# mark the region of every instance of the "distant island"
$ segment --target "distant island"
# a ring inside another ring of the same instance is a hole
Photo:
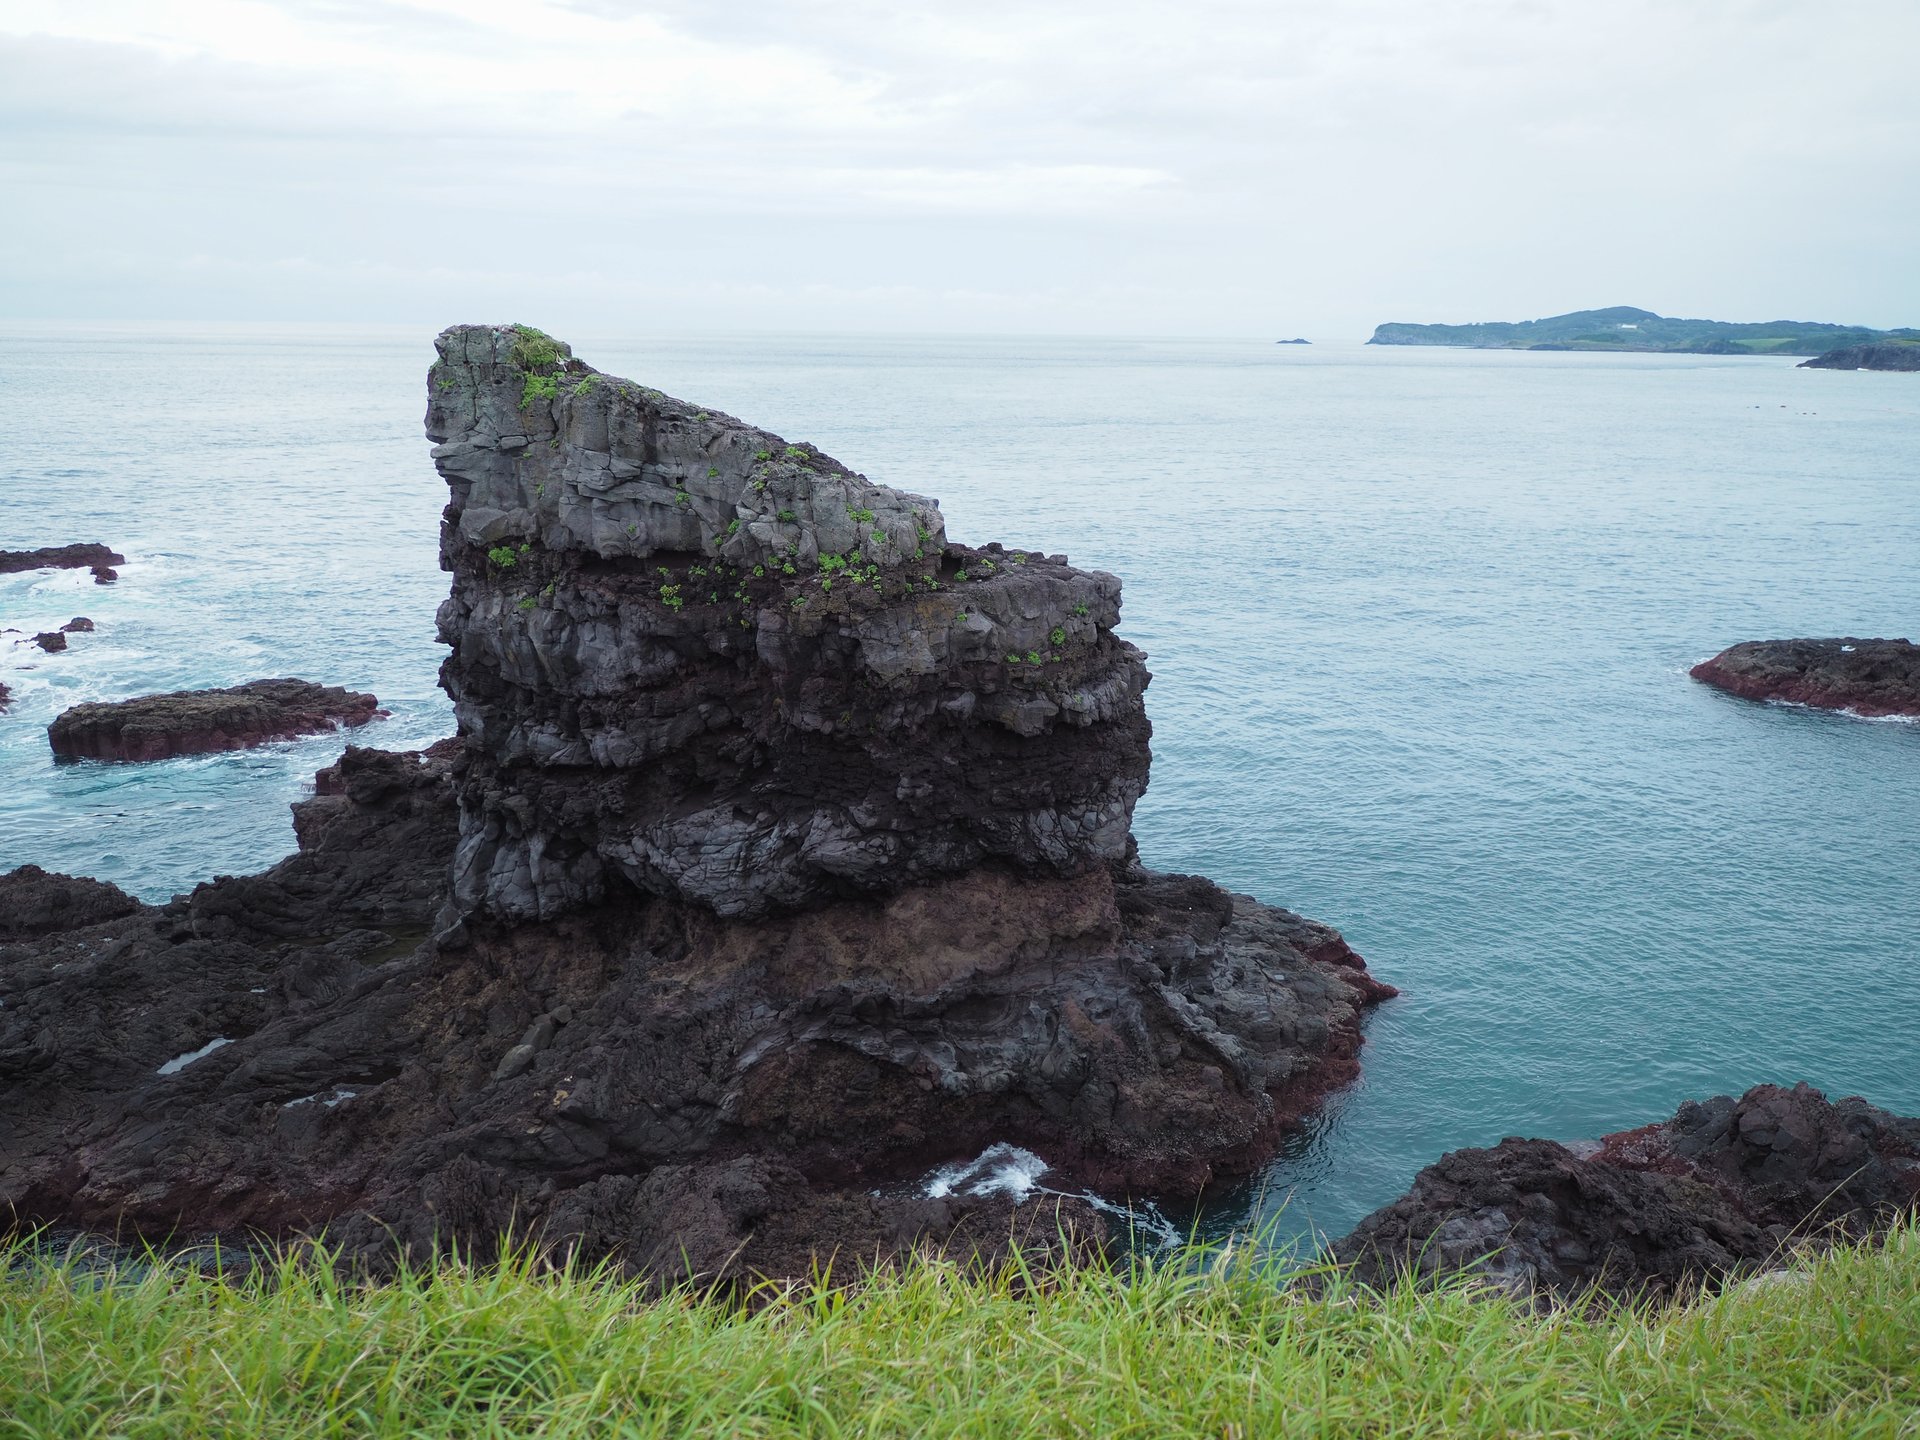
[[[1294,338],[1275,341],[1277,344],[1290,345],[1308,345],[1313,342],[1305,338]]]
[[[1621,306],[1570,313],[1526,322],[1490,322],[1462,325],[1391,323],[1379,325],[1368,343],[1379,345],[1415,345],[1562,351],[1604,351],[1817,356],[1843,348],[1898,341],[1920,342],[1920,329],[1884,331],[1829,323],[1789,321],[1742,323],[1664,317],[1643,309]]]

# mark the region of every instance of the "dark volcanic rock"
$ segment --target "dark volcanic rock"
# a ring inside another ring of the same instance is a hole
[[[1666,1122],[1573,1147],[1542,1140],[1507,1139],[1494,1148],[1454,1151],[1420,1173],[1408,1194],[1372,1215],[1333,1249],[1362,1281],[1380,1285],[1405,1270],[1427,1278],[1466,1270],[1514,1293],[1576,1298],[1593,1286],[1615,1297],[1681,1293],[1777,1262],[1796,1245],[1873,1236],[1920,1203],[1920,1119],[1899,1118],[1852,1097],[1833,1103],[1805,1084],[1794,1087],[1759,1086],[1740,1097],[1686,1103]]]
[[[1830,709],[1845,709],[1866,717],[1903,715],[1920,716],[1920,647],[1905,639],[1839,638],[1743,642],[1692,668],[1692,677],[1749,699],[1783,701]]]
[[[99,569],[126,563],[125,557],[98,543],[83,543],[25,551],[0,550],[0,574],[47,568],[92,568],[98,579]]]
[[[53,653],[64,651],[68,648],[68,642],[65,634],[57,631],[36,634],[33,638],[33,643],[46,652]]]
[[[30,864],[0,876],[0,942],[19,940],[91,926],[136,912],[141,904],[113,885],[95,880],[50,873]]]
[[[0,683],[0,713],[4,713],[9,708],[11,701],[11,694],[10,689],[5,683]]]
[[[87,617],[75,617],[61,627],[62,631],[68,633],[92,633],[96,628],[95,623]]]
[[[1895,371],[1920,371],[1920,343],[1883,342],[1856,345],[1835,349],[1803,362],[1800,368],[1823,368],[1845,370],[1865,369]]]
[[[91,702],[64,710],[49,727],[49,742],[57,756],[122,761],[150,761],[179,755],[247,748],[271,741],[362,725],[376,716],[378,702],[374,696],[291,678],[253,681],[233,688],[160,694],[118,702]]]
[[[556,914],[622,884],[744,915],[900,886],[998,859],[1064,877],[1122,859],[1149,763],[1143,655],[1116,635],[1121,584],[1040,553],[950,544],[935,500],[871,484],[829,457],[743,423],[591,370],[554,343],[501,327],[458,327],[439,337],[426,426],[452,494],[440,546],[454,589],[440,613],[441,638],[455,649],[442,673],[475,759],[462,784],[462,847],[455,878],[462,904],[512,918]]]
[[[1016,1235],[1070,1260],[1105,1233],[1088,1204],[920,1194],[915,1178],[1002,1142],[1032,1149],[1054,1168],[1050,1186],[1186,1192],[1261,1164],[1285,1130],[1355,1073],[1364,1007],[1389,994],[1333,930],[1189,877],[1150,874],[1135,861],[1128,820],[1148,770],[1144,657],[1115,635],[1120,584],[1042,554],[950,544],[933,501],[872,486],[817,452],[589,370],[532,332],[469,327],[442,335],[428,426],[453,493],[441,541],[454,588],[440,615],[462,738],[413,757],[350,748],[294,812],[300,853],[260,876],[214,881],[172,906],[0,949],[0,1208],[32,1220],[159,1234],[323,1231],[369,1265],[453,1239],[483,1254],[504,1229],[671,1277],[807,1273],[817,1261],[894,1255],[912,1244],[991,1256]]]
[[[109,566],[101,565],[91,566],[91,572],[96,584],[101,585],[111,584],[117,581],[119,577],[118,571]]]

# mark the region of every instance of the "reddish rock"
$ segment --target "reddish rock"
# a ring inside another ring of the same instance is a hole
[[[1692,668],[1691,677],[1748,699],[1786,702],[1826,709],[1846,710],[1864,717],[1920,716],[1920,647],[1905,639],[1840,638],[1743,642]]]
[[[376,717],[379,705],[375,696],[291,678],[256,681],[229,689],[177,692],[122,701],[81,704],[61,713],[49,728],[49,741],[57,757],[146,762],[186,754],[239,749],[342,727],[357,727]]]
[[[96,629],[95,622],[86,617],[76,617],[61,627],[62,631],[68,633],[90,633]]]
[[[101,565],[96,565],[90,568],[96,585],[106,585],[116,582],[119,577],[118,571],[109,566]]]

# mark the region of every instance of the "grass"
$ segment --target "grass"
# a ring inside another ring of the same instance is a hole
[[[1663,1309],[1541,1315],[1461,1286],[1375,1297],[1332,1286],[1318,1298],[1279,1285],[1261,1261],[1231,1257],[1131,1273],[1081,1272],[1038,1283],[1016,1264],[986,1276],[925,1262],[848,1291],[824,1283],[765,1293],[749,1308],[683,1292],[662,1300],[601,1274],[543,1273],[527,1262],[487,1270],[457,1265],[363,1289],[291,1260],[266,1277],[232,1285],[161,1267],[111,1283],[46,1261],[0,1254],[0,1437],[313,1436],[1074,1436],[1117,1437],[1422,1436],[1920,1436],[1920,1228],[1908,1226],[1884,1249],[1842,1250],[1804,1264],[1804,1280]]]

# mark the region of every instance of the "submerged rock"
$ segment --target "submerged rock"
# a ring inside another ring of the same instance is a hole
[[[1920,716],[1920,647],[1905,639],[1840,638],[1742,642],[1691,669],[1692,677],[1745,698],[1788,702],[1830,709],[1844,709],[1865,717]]]
[[[98,579],[101,569],[126,563],[125,557],[98,543],[81,543],[22,551],[0,550],[0,575],[45,568],[92,568]]]
[[[49,725],[49,741],[56,756],[119,761],[149,761],[181,755],[248,748],[269,742],[365,724],[379,713],[376,696],[292,678],[253,681],[230,689],[174,692],[115,702],[89,702],[65,710]]]
[[[294,810],[300,853],[261,876],[214,881],[169,906],[0,950],[0,1206],[29,1219],[153,1234],[323,1231],[369,1265],[455,1240],[483,1254],[509,1226],[555,1247],[667,1276],[792,1275],[921,1246],[993,1255],[1015,1234],[1071,1260],[1105,1233],[1091,1206],[1040,1191],[922,1196],[904,1182],[1000,1142],[1036,1152],[1059,1187],[1180,1193],[1256,1167],[1327,1091],[1354,1077],[1364,1007],[1389,994],[1333,930],[1194,878],[1147,873],[1136,861],[1128,820],[1148,773],[1144,657],[1115,635],[1120,582],[1039,553],[949,543],[934,501],[872,485],[816,451],[589,370],[537,332],[468,326],[441,336],[427,425],[452,492],[441,545],[454,585],[440,617],[461,737],[414,756],[351,748]]]
[[[1385,1284],[1403,1271],[1427,1278],[1467,1271],[1515,1294],[1574,1299],[1594,1289],[1617,1298],[1681,1294],[1772,1266],[1796,1246],[1875,1236],[1920,1204],[1920,1119],[1896,1117],[1855,1097],[1832,1102],[1804,1083],[1793,1088],[1759,1085],[1737,1100],[1725,1096],[1683,1104],[1670,1120],[1574,1147],[1537,1139],[1506,1139],[1493,1148],[1456,1150],[1419,1173],[1409,1193],[1370,1216],[1334,1247],[1334,1256],[1366,1283]]]

